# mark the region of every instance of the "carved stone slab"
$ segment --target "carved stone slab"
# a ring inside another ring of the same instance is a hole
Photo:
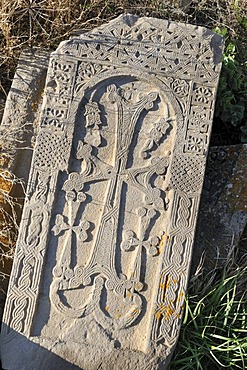
[[[221,57],[222,38],[204,28],[154,19],[124,15],[106,25],[65,42],[51,55],[38,136],[31,169],[26,199],[2,329],[2,361],[4,369],[82,369],[86,370],[131,369],[164,369],[178,337],[190,262],[199,201],[202,186]]]

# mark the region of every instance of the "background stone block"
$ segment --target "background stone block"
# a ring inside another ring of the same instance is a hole
[[[25,50],[22,54],[13,80],[11,89],[6,100],[3,118],[1,112],[0,113],[2,120],[0,126],[0,231],[0,248],[1,252],[0,271],[0,318],[2,315],[3,303],[6,297],[6,292],[8,280],[5,276],[10,274],[12,264],[13,250],[13,246],[15,235],[14,231],[20,222],[22,208],[24,201],[27,182],[30,169],[34,143],[38,127],[38,115],[42,102],[42,93],[44,89],[47,67],[48,69],[49,51],[34,49]]]
[[[215,267],[223,267],[227,259],[232,252],[233,248],[238,244],[247,222],[247,183],[246,185],[247,171],[246,161],[247,155],[247,144],[241,145],[234,145],[226,147],[212,147],[209,152],[201,200],[194,244],[194,249],[192,267],[192,273],[198,264],[203,254],[205,254],[204,269],[208,271]]]
[[[32,137],[36,135],[38,125],[39,111],[41,107],[47,70],[48,66],[50,52],[36,48],[33,49],[28,49],[22,53],[12,84],[11,89],[6,101],[4,112],[0,127],[1,140],[6,142],[6,146],[11,152],[11,157],[14,159],[12,163],[8,163],[8,166],[16,177],[24,180],[24,184],[27,183],[32,156],[33,148]]]

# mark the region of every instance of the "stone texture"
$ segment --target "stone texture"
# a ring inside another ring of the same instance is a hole
[[[0,247],[2,252],[0,264],[0,319],[2,316],[2,310],[6,296],[7,285],[8,281],[6,277],[10,274],[12,263],[11,252],[11,244],[14,240],[10,240],[9,231],[12,224],[13,226],[20,222],[21,215],[21,211],[24,201],[24,195],[31,163],[34,142],[38,127],[37,123],[37,119],[42,103],[42,93],[44,89],[47,67],[48,69],[49,52],[44,50],[36,49],[28,49],[23,52],[20,58],[10,91],[6,101],[0,95],[0,119],[2,118],[0,126],[0,221],[1,228],[0,233]],[[10,196],[14,199],[11,205],[6,200]],[[4,115],[2,107],[5,103]]]
[[[2,328],[1,345],[2,360],[4,369],[38,369],[77,368],[86,370],[107,369],[165,369],[178,337],[191,257],[198,207],[202,186],[216,91],[220,69],[222,38],[205,28],[148,18],[140,18],[125,14],[106,25],[65,42],[51,55],[40,121],[40,127],[31,168],[27,193]]]
[[[12,154],[8,157],[13,160],[8,163],[8,167],[15,176],[23,180],[25,185],[27,183],[32,156],[33,148],[33,142],[37,133],[38,127],[38,119],[42,103],[44,88],[50,53],[48,51],[35,48],[25,50],[21,55],[15,75],[12,84],[11,89],[6,101],[5,108],[0,127],[0,133],[1,141],[4,141],[6,150]]]
[[[192,273],[199,263],[201,256],[205,254],[204,270],[209,271],[215,267],[223,267],[227,259],[230,255],[234,246],[238,245],[239,241],[247,222],[247,167],[246,163],[247,153],[247,144],[243,145],[236,145],[225,147],[214,147],[210,150],[206,169],[205,178],[201,199],[195,239],[192,268]]]

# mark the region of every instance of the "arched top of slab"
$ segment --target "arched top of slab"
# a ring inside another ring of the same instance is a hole
[[[97,40],[100,42],[113,42],[115,49],[119,45],[132,46],[134,43],[138,51],[138,44],[148,46],[149,42],[153,48],[156,43],[158,46],[158,50],[160,54],[167,51],[169,52],[171,58],[174,58],[170,51],[176,52],[179,56],[195,56],[198,62],[202,61],[210,64],[212,63],[216,65],[220,65],[223,45],[223,37],[217,34],[205,27],[149,17],[140,17],[130,14],[123,14],[107,23],[88,32],[84,32],[73,37],[69,40],[62,42],[55,53],[67,52],[68,48],[73,48],[73,45]]]

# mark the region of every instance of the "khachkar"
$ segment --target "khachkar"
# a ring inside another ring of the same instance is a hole
[[[65,42],[51,55],[38,137],[34,154],[28,189],[2,328],[2,360],[4,369],[77,369],[91,370],[128,369],[164,369],[177,340],[181,322],[195,227],[211,127],[216,90],[220,69],[222,38],[204,28],[149,18],[142,18],[126,15],[90,32]]]

